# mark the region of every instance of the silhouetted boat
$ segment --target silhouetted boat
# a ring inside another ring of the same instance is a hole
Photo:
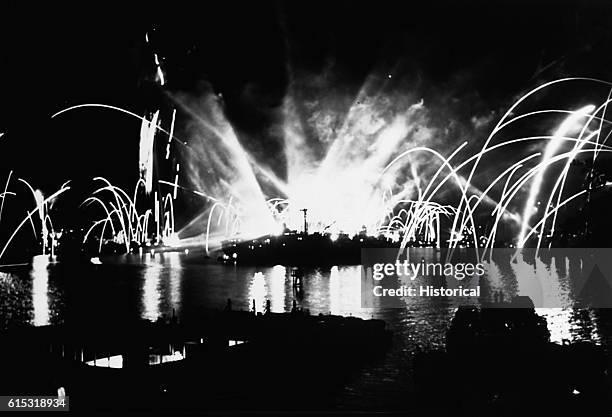
[[[340,264],[353,265],[359,264],[361,260],[361,250],[365,248],[399,248],[399,243],[382,236],[370,236],[362,234],[351,237],[345,234],[336,236],[318,233],[307,234],[290,231],[278,236],[269,235],[260,238],[247,240],[233,239],[222,242],[222,255],[219,260],[225,263],[230,263],[268,265],[280,264],[289,265],[336,265]],[[432,247],[431,243],[411,242],[408,246]]]
[[[11,362],[4,367],[5,382],[32,394],[50,395],[61,386],[70,398],[71,410],[158,410],[192,410],[289,409],[299,403],[298,409],[327,406],[332,394],[343,387],[348,377],[364,364],[383,353],[390,342],[390,334],[383,321],[326,315],[313,316],[298,310],[291,313],[258,313],[226,310],[222,312],[212,312],[187,322],[130,322],[119,326],[101,323],[84,325],[17,329],[5,335],[1,352],[7,356],[12,351]],[[32,378],[27,375],[31,365],[42,377]],[[308,405],[302,404],[303,399],[308,397]]]
[[[431,409],[431,404],[436,404],[438,411],[451,412],[455,415],[576,415],[593,415],[607,409],[608,384],[606,374],[606,359],[602,348],[592,343],[581,342],[561,345],[550,342],[546,319],[537,314],[530,299],[526,297],[518,297],[509,302],[485,305],[481,308],[463,307],[456,311],[447,334],[446,351],[420,352],[415,356],[415,379],[421,400]],[[441,381],[452,382],[453,388],[445,391],[445,403],[436,403]]]

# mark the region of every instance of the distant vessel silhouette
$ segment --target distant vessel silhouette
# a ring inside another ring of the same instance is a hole
[[[281,235],[268,235],[253,239],[244,240],[236,238],[228,240],[222,242],[222,254],[218,259],[224,263],[259,264],[320,265],[343,264],[359,264],[361,260],[361,250],[365,248],[399,248],[400,243],[384,236],[369,236],[365,230],[353,236],[343,233],[337,234],[316,232],[308,234],[307,210],[303,208],[304,216],[304,224],[302,232],[291,230],[285,227]],[[416,242],[409,242],[408,246],[432,247],[436,244],[432,242],[420,241]]]

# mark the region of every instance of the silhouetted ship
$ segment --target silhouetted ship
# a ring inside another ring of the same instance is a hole
[[[355,264],[360,263],[361,248],[376,248],[393,247],[398,245],[387,238],[361,235],[350,237],[346,235],[340,235],[336,238],[332,238],[329,234],[323,234],[317,233],[307,234],[292,232],[287,232],[280,236],[269,235],[256,239],[242,241],[237,239],[224,241],[222,245],[223,254],[220,260],[226,263],[257,264],[289,264],[293,265],[324,264]]]
[[[329,233],[308,233],[308,225],[306,217],[306,211],[304,208],[304,224],[303,231],[290,230],[285,227],[282,235],[267,235],[255,239],[243,240],[238,238],[222,241],[222,254],[218,259],[225,263],[255,264],[262,265],[270,264],[299,265],[316,265],[359,264],[361,260],[361,250],[365,248],[389,248],[400,247],[398,242],[383,236],[374,236],[368,235],[365,229],[353,236],[342,233],[336,235]],[[435,246],[435,242],[428,242],[424,241],[408,242],[409,247],[418,246],[422,247]]]

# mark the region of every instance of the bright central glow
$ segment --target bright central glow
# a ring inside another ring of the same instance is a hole
[[[179,247],[181,243],[180,238],[179,238],[177,233],[173,233],[168,236],[163,238],[162,237],[163,244],[167,246],[174,247]]]
[[[158,179],[158,184],[173,188],[163,199],[157,190],[154,195],[154,208],[138,214],[136,200],[104,179],[105,185],[93,193],[85,202],[102,206],[103,216],[86,233],[86,240],[94,228],[99,232],[100,251],[108,233],[128,251],[132,242],[148,246],[162,241],[169,246],[204,245],[206,251],[228,239],[248,240],[292,230],[324,233],[334,240],[343,235],[383,236],[400,244],[402,248],[411,245],[492,248],[501,241],[496,232],[500,222],[517,223],[518,247],[536,231],[539,248],[543,236],[554,237],[558,209],[589,191],[584,189],[570,196],[563,195],[570,164],[580,153],[590,153],[594,161],[598,154],[612,152],[612,148],[605,145],[607,124],[601,123],[598,130],[585,129],[585,118],[604,113],[611,100],[569,111],[565,109],[540,109],[526,113],[519,113],[519,105],[538,92],[572,82],[588,82],[609,88],[606,82],[583,78],[568,78],[551,81],[533,89],[518,99],[497,122],[480,148],[483,135],[480,128],[494,122],[492,116],[472,118],[471,126],[451,119],[440,122],[438,115],[408,92],[387,88],[388,77],[372,74],[355,96],[340,93],[321,79],[296,81],[277,110],[276,120],[263,142],[239,135],[226,116],[222,96],[210,93],[198,98],[177,96],[183,110],[193,118],[181,128],[182,134],[189,137],[189,143],[174,137],[174,114],[169,132],[161,128],[158,113],[150,113],[144,118],[121,108],[100,104],[85,104],[64,109],[52,117],[80,108],[95,107],[119,111],[141,120],[140,185],[151,191],[151,145],[156,132],[161,131],[184,146],[180,171],[190,184],[179,185],[177,163],[173,182]],[[516,121],[551,114],[570,114],[552,135],[535,130],[524,137],[505,140],[500,132],[508,130],[513,135]],[[174,227],[174,199],[179,188],[202,198],[201,211],[177,233],[184,237],[179,240]],[[565,163],[564,171],[555,178],[547,178],[549,164]],[[549,139],[542,156],[531,151],[533,142]],[[544,183],[555,185],[547,200],[538,201]],[[573,144],[573,149],[561,152],[564,141]],[[525,154],[515,155],[513,145],[521,146]],[[490,214],[487,224],[478,224],[483,214]],[[522,191],[529,182],[530,190],[524,201]],[[487,187],[481,191],[474,183],[475,179]],[[522,217],[515,212],[517,205],[522,206]],[[539,218],[530,225],[536,211]],[[104,201],[95,195],[104,193]],[[570,137],[580,130],[580,137]],[[148,229],[151,221],[155,231]]]
[[[414,128],[424,123],[423,103],[413,104],[397,114],[388,113],[387,103],[367,97],[363,102],[351,107],[344,123],[335,135],[325,126],[320,126],[318,137],[330,137],[331,141],[323,158],[318,160],[303,149],[305,139],[300,129],[296,128],[298,117],[292,111],[292,107],[287,103],[285,133],[285,153],[289,163],[286,183],[275,177],[272,183],[279,184],[279,191],[284,192],[287,197],[283,204],[277,204],[274,212],[276,221],[295,230],[302,230],[304,219],[302,209],[307,209],[308,227],[309,232],[345,233],[354,235],[365,230],[372,235],[379,233],[379,229],[389,211],[388,203],[383,198],[385,191],[393,186],[394,175],[381,176],[387,164],[412,141],[404,141],[415,135]],[[429,132],[422,132],[423,138],[429,138]]]
[[[350,235],[365,232],[370,235],[379,235],[398,201],[414,192],[411,174],[417,172],[421,162],[416,158],[408,158],[385,173],[388,164],[402,152],[432,139],[434,132],[428,125],[427,113],[422,101],[415,103],[402,98],[401,104],[393,103],[387,98],[362,92],[357,102],[342,116],[319,111],[309,122],[303,122],[292,99],[286,98],[283,108],[283,159],[288,163],[282,176],[273,164],[267,166],[259,161],[240,144],[231,124],[225,118],[219,97],[209,97],[201,108],[194,109],[200,116],[193,133],[207,139],[192,145],[186,163],[195,192],[212,200],[205,217],[207,242],[217,242],[223,238],[236,237],[248,239],[281,232],[284,226],[301,232],[304,228],[304,209],[307,210],[308,231],[333,234],[346,233]],[[311,138],[305,132],[308,124],[316,131]],[[394,201],[389,201],[389,191],[395,187]],[[411,165],[410,171],[403,169]]]

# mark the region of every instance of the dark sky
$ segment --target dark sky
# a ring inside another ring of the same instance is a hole
[[[257,137],[269,127],[268,109],[278,108],[292,77],[332,70],[338,83],[357,90],[369,73],[381,68],[391,69],[396,79],[418,80],[418,94],[431,101],[444,90],[463,97],[477,97],[479,111],[507,106],[518,93],[549,79],[570,75],[612,79],[612,3],[601,1],[456,1],[452,2],[374,1],[308,1],[206,2],[197,8],[168,4],[139,10],[101,9],[101,5],[84,6],[74,10],[0,10],[0,131],[7,134],[0,139],[1,180],[12,169],[48,192],[69,179],[85,181],[99,174],[130,187],[137,177],[139,121],[116,113],[83,109],[50,121],[50,115],[70,105],[94,102],[120,106],[141,114],[161,92],[151,90],[146,79],[151,70],[151,55],[143,40],[146,31],[163,59],[168,79],[167,94],[196,93],[204,81],[224,97],[229,118],[240,130]]]

